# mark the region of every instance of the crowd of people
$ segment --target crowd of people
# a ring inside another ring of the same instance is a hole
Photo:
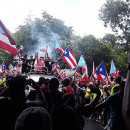
[[[41,51],[45,52],[45,57],[44,59],[44,56],[40,56],[39,58],[38,53],[35,54],[35,57],[32,56],[31,55],[29,60],[27,55],[26,55],[23,57],[19,56],[21,57],[19,57],[22,62],[22,74],[27,73],[34,73],[32,72],[41,73],[46,72],[47,74],[47,72],[51,73],[52,71],[52,64],[54,64],[54,63],[48,55],[47,50],[46,53],[45,50],[41,50]],[[35,63],[36,61],[36,65]]]
[[[103,126],[109,130],[128,130],[122,117],[122,108],[123,94],[125,83],[125,81],[122,81],[121,77],[117,76],[112,82],[111,80],[109,85],[105,85],[99,81],[92,81],[90,80],[87,84],[84,80],[81,82],[76,78],[69,77],[62,80],[58,79],[57,77],[49,79],[45,79],[44,77],[40,77],[38,82],[36,82],[32,79],[28,79],[25,75],[18,73],[17,74],[13,73],[8,74],[1,73],[0,77],[1,81],[6,80],[2,83],[0,83],[0,91],[1,89],[0,98],[0,129],[3,130],[83,130],[85,125],[85,117],[89,117],[87,118],[91,119],[96,116],[96,120],[101,122]]]

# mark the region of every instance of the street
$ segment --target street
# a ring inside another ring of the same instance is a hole
[[[83,130],[103,130],[103,129],[102,125],[93,120],[91,120],[87,118],[85,118],[85,126]]]

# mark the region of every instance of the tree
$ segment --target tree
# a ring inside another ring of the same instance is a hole
[[[117,37],[113,34],[106,34],[103,38],[102,40],[101,38],[102,41],[106,43],[111,44],[111,47],[118,47],[119,45],[118,40],[117,42]]]
[[[120,0],[107,0],[107,1],[101,8],[100,13],[99,15],[100,19],[104,21],[104,26],[110,26],[113,32],[114,32],[118,35],[118,39],[119,39],[121,44],[124,45],[125,42],[125,48],[127,52],[128,52],[128,51],[130,47],[130,2],[128,1],[124,2],[126,1]]]
[[[77,59],[77,62],[82,54],[85,59],[87,64],[87,65],[89,69],[89,76],[92,72],[93,65],[92,67],[93,62],[94,62],[96,67],[97,66],[102,62],[102,59],[106,64],[107,69],[109,68],[112,57],[111,55],[112,47],[111,49],[111,44],[105,43],[104,42],[97,39],[92,35],[87,35],[89,36],[84,36],[83,38],[79,38],[77,41],[77,42],[71,44],[74,46],[71,46],[74,53]]]
[[[23,52],[24,54],[33,55],[34,55],[35,52],[39,52],[41,50],[39,49],[45,48],[46,45],[48,45],[48,51],[50,56],[55,59],[55,58],[60,54],[56,55],[55,54],[54,48],[56,40],[59,40],[63,47],[65,47],[70,44],[70,43],[72,32],[73,31],[71,27],[67,27],[64,23],[64,22],[58,19],[52,17],[52,16],[45,12],[42,13],[42,18],[35,18],[34,22],[29,15],[27,19],[26,20],[25,25],[19,26],[17,30],[14,35],[15,38],[18,44],[22,44],[24,47],[25,48]]]

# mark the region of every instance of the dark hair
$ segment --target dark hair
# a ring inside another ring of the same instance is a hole
[[[38,107],[32,107],[28,108],[22,112],[22,114],[17,118],[15,126],[15,130],[51,130],[51,118],[49,114],[44,108]]]
[[[45,78],[44,77],[40,77],[38,83],[40,85],[44,84],[45,82]]]
[[[96,87],[99,87],[101,85],[99,84],[101,83],[97,82],[95,83]]]
[[[63,80],[64,87],[65,86],[69,86],[70,84],[70,79],[67,78]]]
[[[124,92],[125,85],[126,81],[122,81],[120,84],[120,88],[119,86],[120,91]]]
[[[49,79],[45,79],[45,81],[44,85],[47,86],[49,85],[50,80]]]
[[[52,90],[60,88],[59,87],[59,82],[57,78],[52,78],[49,83],[49,89]]]
[[[13,78],[8,81],[7,84],[9,87],[9,92],[11,99],[20,100],[18,99],[23,100],[21,99],[26,97],[24,97],[25,95],[24,91],[25,89],[25,84],[26,80],[25,77],[21,76],[17,76]]]
[[[120,84],[121,82],[121,76],[117,76],[115,79],[115,82]]]

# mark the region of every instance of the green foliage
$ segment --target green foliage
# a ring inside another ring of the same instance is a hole
[[[61,53],[57,51],[54,50],[54,47],[56,40],[60,40],[59,41],[64,49],[65,50],[69,44],[70,48],[75,55],[77,62],[78,62],[81,55],[85,58],[88,68],[89,75],[91,75],[93,66],[92,66],[94,61],[96,67],[98,67],[102,61],[103,60],[105,64],[106,68],[109,73],[110,69],[111,60],[114,60],[114,62],[117,68],[120,69],[121,75],[126,76],[127,60],[127,51],[125,47],[120,44],[118,37],[112,34],[106,34],[102,39],[98,39],[92,35],[88,35],[83,37],[75,35],[73,33],[72,27],[67,27],[62,20],[53,17],[44,11],[42,14],[42,18],[37,18],[33,21],[29,15],[26,21],[25,25],[20,25],[17,29],[17,31],[13,34],[12,35],[17,44],[17,49],[22,44],[24,48],[23,54],[26,54],[31,52],[34,54],[37,50],[38,46],[41,50],[43,48],[43,44],[47,44],[53,51],[52,55],[56,60],[59,56],[60,58]],[[123,15],[122,12],[126,13],[127,12],[123,11],[128,9],[125,2],[123,2],[119,0],[109,0],[102,8],[100,14],[100,18],[104,21],[105,25],[110,25],[114,32],[118,28],[122,29],[119,25],[120,20],[124,17],[124,13]],[[0,49],[0,53],[2,54],[0,57],[0,63],[2,63],[2,59],[5,59],[7,64],[13,60],[13,56],[10,54]],[[64,60],[60,60],[60,65],[64,68],[69,66],[62,61]],[[124,25],[127,23],[120,23]],[[114,12],[111,10],[114,9]],[[118,14],[122,14],[121,16]],[[113,4],[114,1],[114,6]]]
[[[2,62],[4,61],[7,67],[13,60],[13,58],[14,56],[8,52],[0,48],[0,64],[4,63]]]
[[[76,47],[74,48],[72,48],[74,53],[75,54],[77,59],[79,59],[82,54],[85,59],[87,63],[87,65],[89,69],[89,75],[90,75],[92,71],[92,66],[94,61],[96,67],[97,66],[102,62],[102,59],[106,64],[107,70],[110,66],[111,60],[112,60],[111,51],[112,51],[111,44],[109,43],[105,43],[102,41],[97,39],[92,35],[87,35],[89,36],[84,36],[84,37],[79,39],[76,43],[75,43],[72,45]]]
[[[128,65],[127,60],[128,62],[127,58],[128,60],[128,55],[124,48],[118,48],[112,52],[112,56],[115,63],[115,64],[120,71],[120,74],[125,77],[126,77],[127,71],[127,63]]]
[[[110,26],[113,32],[117,32],[115,33],[117,34],[120,41],[120,44],[125,44],[125,48],[128,52],[130,45],[130,2],[128,1],[124,2],[126,1],[120,0],[108,0],[102,7],[100,11],[99,18],[100,16],[100,19],[104,21],[104,25],[107,27],[108,26]],[[121,36],[120,34],[121,32]]]

